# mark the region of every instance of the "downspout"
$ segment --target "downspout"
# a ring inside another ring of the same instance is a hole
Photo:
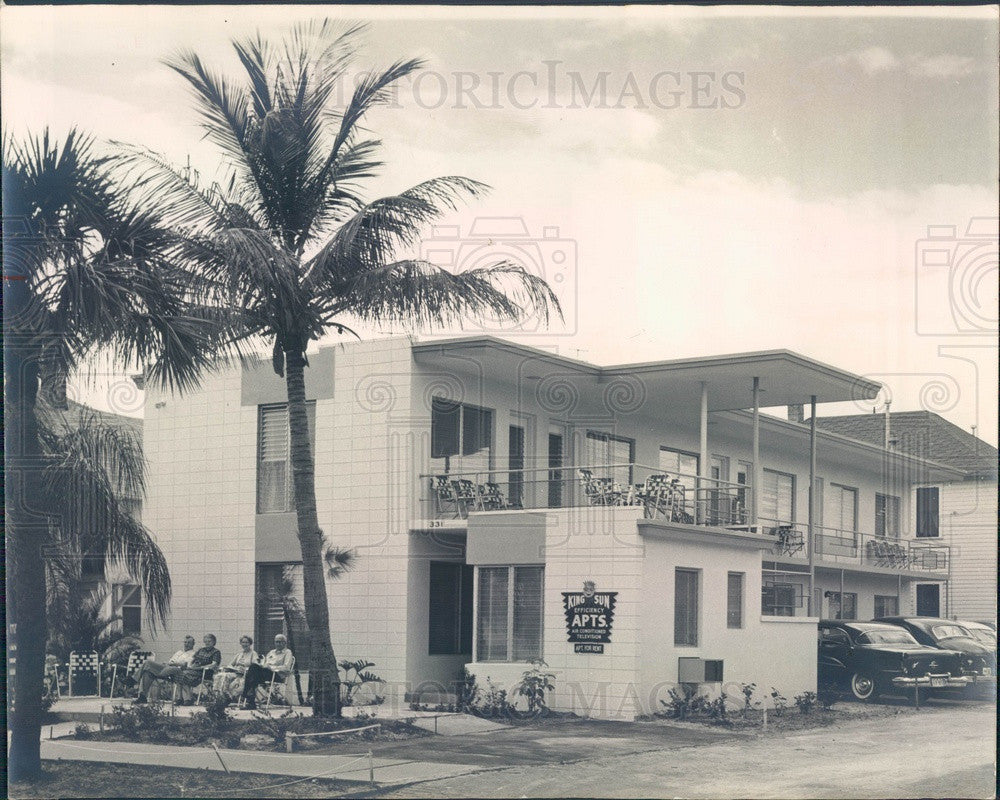
[[[699,524],[707,519],[707,496],[706,491],[709,485],[709,473],[708,426],[708,383],[702,380],[701,385],[700,410],[700,448],[698,484],[695,501],[695,523]]]
[[[808,507],[807,553],[809,568],[809,594],[807,608],[810,616],[812,616],[815,590],[815,567],[814,548],[816,501],[817,445],[817,396],[812,394],[810,402],[811,415],[810,420],[810,454]]]
[[[762,478],[762,470],[760,462],[760,377],[754,377],[752,390],[753,404],[752,431],[752,448],[753,476],[751,484],[751,501],[752,509],[751,524],[756,528],[759,523],[759,501]]]

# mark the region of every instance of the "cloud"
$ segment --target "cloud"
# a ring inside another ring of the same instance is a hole
[[[858,67],[867,74],[871,75],[880,72],[897,70],[901,65],[899,59],[887,48],[874,46],[864,49],[825,57],[816,62],[819,65],[831,65],[842,68],[854,66]]]
[[[907,71],[916,76],[936,78],[944,78],[959,77],[971,74],[977,71],[976,61],[970,57],[950,54],[941,54],[933,56],[915,56],[907,60]]]

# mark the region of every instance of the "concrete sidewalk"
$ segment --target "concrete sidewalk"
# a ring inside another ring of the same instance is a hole
[[[371,757],[361,745],[354,753],[333,755],[297,754],[227,749],[216,752],[212,748],[156,745],[142,743],[81,741],[66,739],[46,740],[41,741],[41,758],[51,760],[66,760],[129,764],[137,764],[210,770],[279,775],[300,778],[332,778],[368,784],[373,773],[375,785],[382,786],[456,777],[478,771],[481,767],[475,765],[414,761],[404,759]]]

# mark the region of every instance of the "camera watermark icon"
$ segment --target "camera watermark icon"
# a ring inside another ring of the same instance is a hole
[[[533,236],[522,217],[477,217],[466,235],[462,235],[460,226],[434,226],[431,236],[421,242],[421,258],[457,274],[472,269],[484,268],[506,262],[519,266],[526,272],[544,279],[559,300],[563,320],[551,308],[548,320],[536,309],[525,309],[526,314],[516,321],[481,320],[470,324],[480,331],[540,335],[572,335],[577,331],[578,282],[577,242],[573,239],[562,237],[557,226],[543,226],[540,236]]]
[[[998,311],[998,218],[974,217],[969,222],[962,236],[955,225],[932,225],[927,227],[927,237],[916,242],[915,263],[915,312],[916,332],[921,335],[970,336],[995,334],[1000,326]]]

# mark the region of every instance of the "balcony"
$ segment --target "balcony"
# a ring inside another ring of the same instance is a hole
[[[686,526],[719,528],[736,532],[761,534],[773,538],[772,555],[776,560],[804,564],[809,562],[808,524],[763,518],[752,521],[750,486],[683,473],[669,473],[636,463],[509,470],[497,470],[420,476],[423,527],[463,529],[469,514],[599,507],[640,507],[645,518],[664,520]],[[878,572],[948,573],[951,553],[946,545],[886,537],[813,525],[813,564]]]

